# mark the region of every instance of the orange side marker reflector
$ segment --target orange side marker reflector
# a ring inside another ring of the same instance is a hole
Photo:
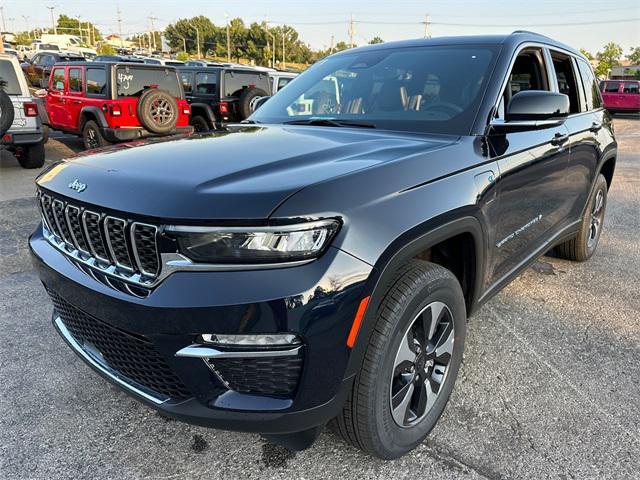
[[[347,341],[347,347],[353,348],[356,339],[361,325],[362,320],[365,314],[370,299],[370,295],[361,300],[352,325]]]

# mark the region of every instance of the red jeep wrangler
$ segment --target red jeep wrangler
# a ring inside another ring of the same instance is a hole
[[[190,107],[185,99],[183,90],[175,69],[171,67],[121,63],[97,62],[70,63],[57,63],[52,69],[46,94],[43,93],[46,109],[45,123],[54,129],[82,136],[87,150],[116,142],[129,141],[149,136],[169,135],[179,133],[191,133],[194,129],[189,125]]]

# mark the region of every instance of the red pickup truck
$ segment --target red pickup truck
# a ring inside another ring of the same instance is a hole
[[[169,135],[180,133],[190,133],[194,130],[189,124],[191,109],[185,98],[181,84],[174,67],[105,62],[57,63],[52,69],[46,93],[42,94],[46,108],[46,123],[54,129],[82,136],[87,150],[112,143],[135,140],[143,137]]]
[[[601,83],[601,90],[605,108],[614,113],[625,113],[623,112],[635,113],[640,112],[640,81],[634,80],[607,80]]]

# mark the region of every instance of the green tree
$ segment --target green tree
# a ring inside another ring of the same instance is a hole
[[[188,19],[180,19],[174,23],[169,25],[165,29],[165,38],[168,44],[173,51],[183,51],[185,41],[187,53],[196,54],[198,50],[197,39],[199,35],[201,55],[207,51],[211,51],[217,54],[219,49],[218,43],[220,38],[220,33],[218,28],[205,16],[199,16]]]
[[[98,54],[103,55],[115,55],[116,51],[114,47],[106,43],[103,43],[98,46],[97,50],[96,50]]]
[[[185,61],[189,60],[189,56],[187,53],[183,52],[180,52],[176,55],[176,59],[181,61]]]
[[[604,46],[603,51],[597,53],[596,58],[599,62],[596,68],[596,74],[603,77],[608,75],[611,68],[620,64],[620,59],[623,54],[623,50],[621,46],[615,43],[611,42]]]
[[[581,48],[580,51],[587,59],[591,61],[592,59],[593,61],[594,57],[590,52],[585,49]]]
[[[62,14],[57,18],[57,28],[58,34],[74,35],[80,37],[86,43],[102,41],[102,37],[98,29],[90,22],[85,21],[81,19],[75,18]],[[50,33],[54,33],[51,30],[50,28]]]
[[[640,65],[640,47],[631,47],[630,52],[626,57],[632,64],[636,65]]]
[[[20,32],[15,34],[15,43],[18,45],[30,45],[32,41],[33,37],[28,33],[30,32]]]
[[[381,37],[377,36],[376,36],[368,43],[371,44],[379,44],[384,43],[384,41]]]

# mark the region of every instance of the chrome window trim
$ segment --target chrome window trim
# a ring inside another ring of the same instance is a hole
[[[54,325],[62,337],[69,345],[85,362],[89,364],[100,373],[118,385],[127,390],[131,391],[156,405],[160,405],[166,402],[168,398],[163,399],[155,396],[132,384],[130,379],[123,376],[83,348],[81,344],[76,340],[64,324],[60,316],[57,316],[54,320]]]
[[[140,260],[139,254],[137,246],[137,242],[135,238],[135,231],[138,226],[149,227],[154,229],[154,237],[157,246],[158,227],[154,225],[139,222],[135,222],[131,225],[129,234],[135,261],[137,267],[140,272],[144,275],[151,277],[155,277],[159,275],[162,270],[162,266],[159,251],[156,247],[156,259],[158,266],[158,272],[154,273],[149,272],[145,271]]]
[[[69,210],[73,209],[77,211],[78,221],[80,225],[80,229],[83,230],[83,225],[81,217],[81,210],[79,207],[69,204],[68,203],[64,211],[67,225],[75,247],[79,252],[85,255],[89,256],[91,253],[81,248],[79,243],[75,235],[71,226],[71,222],[69,216]],[[89,243],[87,240],[87,246]],[[86,241],[86,238],[83,239]]]
[[[86,219],[87,215],[94,215],[98,217],[98,227],[99,233],[101,229],[100,226],[100,221],[102,220],[102,216],[97,212],[85,209],[82,214],[82,225],[89,248],[92,255],[96,259],[104,263],[110,263],[110,260],[99,255],[97,253],[94,246],[88,231]],[[103,248],[104,246],[104,241],[100,240],[103,242]]]
[[[133,262],[129,253],[129,249],[127,243],[127,237],[126,230],[128,222],[122,218],[110,216],[105,216],[102,223],[102,226],[106,241],[108,253],[111,255],[113,262],[117,267],[129,272],[134,272],[133,266]],[[115,253],[109,233],[109,221],[112,220],[118,222],[122,222],[123,226],[123,239],[125,242],[125,246],[127,250],[127,257],[131,266],[123,265],[118,259]]]

